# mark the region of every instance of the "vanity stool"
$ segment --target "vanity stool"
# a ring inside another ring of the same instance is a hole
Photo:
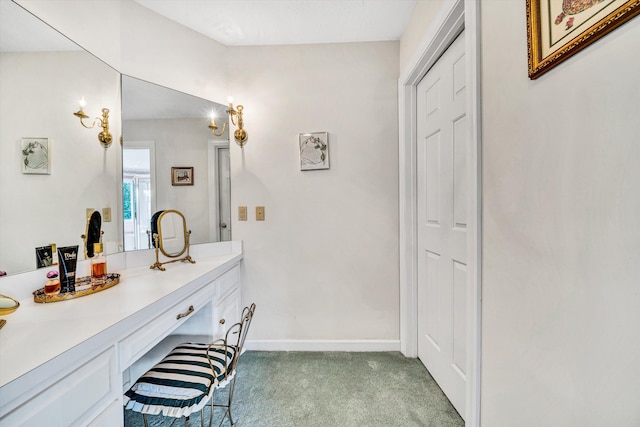
[[[145,427],[148,427],[147,414],[178,418],[187,417],[197,411],[201,411],[201,425],[204,426],[204,408],[209,401],[211,405],[209,427],[212,423],[214,406],[226,408],[220,424],[228,417],[231,425],[235,425],[232,418],[231,409],[236,376],[236,365],[243,350],[243,346],[255,309],[255,304],[243,309],[241,320],[228,329],[224,338],[209,344],[189,343],[178,345],[161,361],[139,378],[136,382],[124,395],[124,408],[142,413]],[[224,404],[215,404],[213,397],[215,389],[225,387],[230,385],[228,401]]]

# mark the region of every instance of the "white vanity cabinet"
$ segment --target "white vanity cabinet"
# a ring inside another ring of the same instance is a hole
[[[0,426],[123,426],[122,394],[135,379],[171,350],[170,346],[190,336],[211,340],[222,337],[227,326],[239,320],[241,311],[240,288],[240,252],[197,260],[196,264],[174,264],[164,272],[152,271],[145,267],[123,270],[120,284],[103,292],[74,300],[50,304],[36,304],[29,300],[21,301],[21,307],[7,318],[8,322],[0,333]]]
[[[12,400],[10,396],[2,395],[2,409],[3,415],[0,419],[0,426],[68,426],[89,424],[91,420],[106,416],[113,421],[114,415],[108,415],[110,407],[119,402],[118,390],[114,387],[118,380],[115,345],[111,347],[97,354],[90,354],[83,358],[67,359],[73,364],[59,371],[55,370],[61,364],[57,361],[52,361],[51,365],[52,373],[43,372],[42,377],[24,380],[24,384],[18,384],[18,393],[23,392]]]
[[[213,312],[214,323],[213,326],[213,333],[218,338],[222,338],[230,326],[234,323],[239,322],[242,310],[240,289],[238,285],[240,281],[240,273],[239,268],[235,268],[224,274],[218,281],[216,288],[217,293],[215,299],[215,304]]]

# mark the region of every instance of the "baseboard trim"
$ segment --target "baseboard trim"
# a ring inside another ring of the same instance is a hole
[[[400,351],[400,340],[246,340],[245,345],[246,350],[269,351],[338,351],[361,352],[377,352]]]

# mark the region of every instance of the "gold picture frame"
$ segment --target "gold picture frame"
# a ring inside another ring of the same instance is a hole
[[[172,186],[190,186],[194,185],[194,167],[172,167],[171,170]]]
[[[533,80],[621,25],[640,14],[640,0],[526,0],[527,20],[529,78]]]

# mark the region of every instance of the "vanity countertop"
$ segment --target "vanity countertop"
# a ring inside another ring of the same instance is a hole
[[[12,314],[0,317],[6,319],[7,323],[0,331],[0,388],[61,354],[98,335],[104,335],[108,338],[116,339],[134,328],[137,320],[162,313],[163,308],[175,303],[205,281],[209,281],[240,261],[242,257],[242,250],[196,258],[196,263],[174,263],[166,266],[166,271],[150,270],[148,265],[116,271],[121,275],[119,284],[111,288],[82,298],[47,304],[35,303],[31,297],[20,300],[20,308]]]

